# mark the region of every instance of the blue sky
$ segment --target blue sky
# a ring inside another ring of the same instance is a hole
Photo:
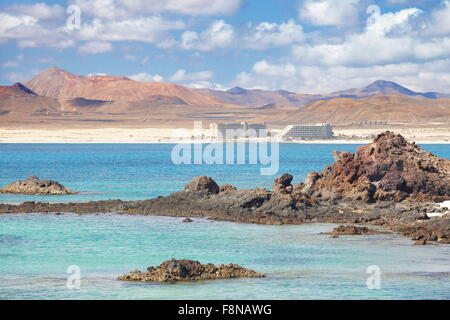
[[[0,83],[6,85],[25,80],[52,66],[57,66],[79,75],[97,74],[124,75],[139,81],[167,81],[198,88],[203,87],[225,89],[235,86],[275,90],[284,89],[300,93],[323,93],[363,86],[377,79],[393,80],[414,90],[450,92],[450,1],[432,0],[307,0],[298,1],[278,0],[59,0],[46,1],[14,0],[0,6]]]

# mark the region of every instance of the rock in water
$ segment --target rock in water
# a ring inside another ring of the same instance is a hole
[[[187,184],[185,186],[184,190],[188,192],[196,192],[212,194],[218,194],[220,190],[219,186],[217,184],[212,178],[204,176],[200,176],[193,179]]]
[[[331,239],[332,238],[337,238],[341,235],[370,235],[381,234],[385,234],[386,232],[379,231],[367,228],[368,227],[362,227],[351,225],[342,225],[334,229],[330,234]]]
[[[1,189],[0,188],[0,193],[26,194],[33,195],[60,195],[75,194],[76,192],[69,189],[59,183],[55,181],[49,180],[42,180],[35,176],[26,178],[26,180],[18,181],[10,184]]]
[[[252,278],[263,277],[266,275],[242,267],[234,264],[222,265],[216,266],[212,264],[200,264],[200,262],[192,260],[181,260],[171,259],[156,267],[148,267],[146,272],[136,270],[124,275],[118,277],[118,280],[129,281],[156,282],[182,282],[206,280],[241,278]]]
[[[418,201],[429,201],[438,202],[450,199],[450,160],[437,157],[431,153],[423,150],[414,143],[409,143],[400,135],[388,131],[379,135],[371,144],[359,147],[355,154],[346,152],[337,152],[333,154],[336,161],[321,172],[313,172],[308,175],[302,191],[311,197],[322,198],[332,198],[338,195],[350,200],[359,200],[368,202],[381,201],[401,201],[406,199]]]

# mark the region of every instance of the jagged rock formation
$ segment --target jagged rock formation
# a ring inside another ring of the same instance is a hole
[[[118,277],[118,280],[129,281],[156,282],[181,282],[194,281],[239,278],[255,278],[264,277],[264,274],[258,273],[252,270],[247,269],[235,264],[221,265],[216,266],[212,264],[201,264],[200,262],[192,260],[181,260],[171,259],[156,267],[148,267],[146,272],[136,270],[124,275]]]
[[[218,185],[212,178],[204,176],[200,176],[193,179],[187,184],[185,186],[184,190],[187,192],[197,192],[211,194],[218,194],[220,190],[219,186]]]
[[[29,177],[25,180],[18,181],[10,184],[1,189],[0,188],[0,193],[26,194],[33,195],[61,195],[74,194],[77,193],[67,188],[56,181],[39,179],[38,177],[33,176]]]
[[[320,172],[313,172],[308,175],[302,191],[313,198],[332,199],[338,199],[342,197],[348,200],[357,200],[369,202],[380,201],[401,201],[406,199],[418,201],[432,201],[436,202],[450,199],[450,160],[439,158],[429,152],[424,151],[414,143],[409,143],[400,135],[388,131],[381,134],[370,144],[359,148],[355,154],[346,152],[334,153],[335,162]]]

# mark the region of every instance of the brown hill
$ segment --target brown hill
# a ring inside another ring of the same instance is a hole
[[[314,123],[327,122],[331,124],[349,124],[367,121],[386,121],[390,123],[419,123],[442,122],[448,122],[450,118],[450,99],[429,99],[416,97],[385,95],[378,95],[371,97],[358,99],[346,98],[339,98],[328,100],[315,102],[303,108],[281,114],[276,121],[282,123]]]
[[[0,86],[0,97],[19,97],[36,96],[36,93],[35,93],[31,90],[22,84],[21,83],[17,83],[11,86]]]
[[[226,91],[207,89],[198,89],[198,91],[215,98],[221,101],[225,101],[229,103],[252,107],[263,107],[267,105],[282,105],[292,107],[301,107],[313,101],[320,99],[323,95],[305,94],[297,94],[283,90],[272,91],[256,89],[246,89],[238,87],[234,87]]]
[[[183,86],[162,82],[138,82],[125,77],[103,76],[89,76],[85,77],[72,74],[56,67],[46,70],[31,80],[26,82],[25,85],[38,94],[42,96],[58,99],[84,98],[89,100],[110,101],[150,101],[172,99],[178,104],[185,104],[201,106],[218,106],[227,104],[197,91]]]

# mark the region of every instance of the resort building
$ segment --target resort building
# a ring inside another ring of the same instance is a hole
[[[323,123],[325,124],[300,125],[291,125],[282,130],[279,136],[283,139],[312,139],[314,138],[329,139],[333,137],[332,125]]]
[[[210,132],[212,137],[217,138],[227,138],[225,137],[242,138],[253,137],[257,138],[262,137],[266,137],[267,127],[265,123],[261,124],[257,123],[253,124],[250,124],[246,122],[242,122],[238,123],[210,123]]]

